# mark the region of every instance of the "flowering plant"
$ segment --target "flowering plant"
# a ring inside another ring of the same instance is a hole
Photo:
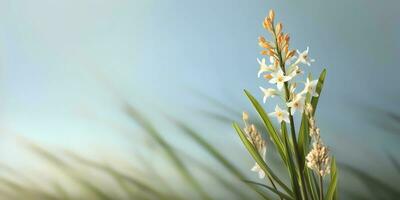
[[[263,23],[264,28],[272,35],[272,42],[261,36],[258,41],[262,48],[261,55],[268,57],[270,62],[266,63],[266,58],[257,59],[260,66],[258,77],[262,76],[270,83],[276,86],[276,88],[268,88],[260,87],[263,94],[263,102],[266,103],[268,99],[276,96],[282,99],[281,105],[276,105],[274,112],[267,114],[258,101],[245,89],[245,93],[261,118],[268,134],[258,131],[255,125],[249,122],[249,116],[247,112],[243,112],[243,119],[245,127],[242,129],[236,122],[233,125],[244,145],[256,162],[251,170],[257,172],[262,180],[267,177],[271,186],[263,185],[282,199],[310,199],[314,200],[337,199],[337,180],[338,172],[335,161],[329,154],[329,150],[322,140],[320,134],[320,130],[316,125],[315,112],[326,74],[325,68],[317,80],[312,80],[310,73],[307,77],[303,89],[299,90],[299,82],[295,80],[304,73],[303,68],[311,65],[314,60],[309,58],[309,47],[305,51],[291,50],[289,46],[290,36],[283,32],[282,23],[274,24],[275,13],[271,10]],[[290,187],[274,173],[266,160],[266,138],[271,138],[272,142],[289,173],[290,181]],[[295,116],[302,117],[298,133],[296,135]],[[270,117],[275,117],[280,124],[279,130],[272,123]],[[287,128],[288,124],[290,128],[290,138]],[[324,184],[328,184],[328,188],[324,190]]]

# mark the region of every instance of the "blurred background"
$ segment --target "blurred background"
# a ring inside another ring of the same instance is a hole
[[[395,0],[378,1],[366,0],[308,1],[236,1],[118,0],[113,1],[99,0],[59,1],[0,0],[0,196],[4,199],[71,199],[94,199],[191,199],[207,197],[204,192],[216,199],[237,198],[258,198],[257,194],[236,178],[244,176],[257,181],[257,175],[249,171],[253,163],[231,126],[231,121],[239,121],[243,110],[253,111],[242,90],[248,88],[260,101],[262,97],[259,86],[267,87],[269,83],[257,78],[259,49],[256,37],[267,34],[261,24],[269,9],[274,9],[285,30],[291,34],[291,46],[300,50],[310,47],[310,57],[317,60],[309,69],[316,76],[326,67],[328,71],[317,114],[317,118],[323,137],[340,164],[340,199],[396,199],[400,193],[398,186],[400,179],[400,105],[400,95],[398,58],[400,51],[400,2]],[[271,113],[275,104],[266,103],[264,108]],[[269,154],[273,159],[275,152],[270,148]],[[218,152],[224,159],[218,157],[210,149]]]

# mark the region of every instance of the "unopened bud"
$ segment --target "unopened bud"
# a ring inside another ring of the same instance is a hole
[[[276,28],[275,29],[277,34],[281,33],[282,29],[282,24],[280,21],[276,26]]]
[[[265,74],[264,77],[265,79],[269,79],[268,80],[273,78],[271,74]]]
[[[294,56],[296,52],[295,50],[292,50],[288,52],[286,58],[288,59]]]
[[[263,50],[259,53],[262,55],[269,55],[268,52],[268,50]]]
[[[268,16],[271,20],[273,22],[275,17],[275,13],[272,9],[269,11],[269,15]]]
[[[247,112],[243,112],[242,114],[242,118],[245,122],[246,121],[249,119],[249,116]]]

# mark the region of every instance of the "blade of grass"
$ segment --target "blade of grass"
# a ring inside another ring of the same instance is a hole
[[[346,164],[340,164],[341,168],[346,170],[350,172],[361,180],[363,184],[365,184],[368,188],[368,189],[375,198],[376,199],[382,199],[383,195],[391,199],[397,199],[400,195],[400,191],[398,191],[398,189],[393,187],[389,184],[379,179],[374,177],[368,173]]]
[[[331,179],[330,184],[327,191],[326,200],[336,200],[337,198],[337,192],[338,172],[336,164],[336,162],[335,158],[332,158],[331,167]]]
[[[244,133],[237,123],[233,123],[233,126],[238,134],[244,145],[253,158],[265,173],[275,181],[281,187],[290,195],[293,196],[293,194],[291,190],[277,177],[264,161],[257,151],[251,143],[246,137]]]
[[[394,156],[389,153],[386,153],[386,154],[393,166],[397,171],[400,175],[400,165],[399,161],[394,158]]]
[[[274,127],[265,111],[260,104],[248,91],[244,90],[244,91],[246,95],[249,99],[257,112],[261,118],[267,131],[268,132],[270,137],[265,137],[268,138],[272,138],[277,150],[280,155],[283,162],[287,165],[287,159],[285,153],[285,148],[280,137]]]
[[[147,131],[150,135],[162,148],[171,161],[175,166],[181,174],[184,179],[197,190],[198,193],[205,199],[211,199],[211,197],[205,192],[201,186],[190,172],[188,169],[176,154],[173,150],[173,149],[161,136],[152,124],[130,105],[125,103],[125,107],[124,111],[143,128]]]
[[[304,169],[305,159],[305,157],[308,152],[307,152],[310,139],[309,134],[308,121],[307,117],[304,112],[302,116],[301,122],[298,141],[300,156],[300,165],[301,163],[300,170]],[[320,74],[316,88],[316,92],[318,95],[316,98],[315,96],[311,98],[311,104],[313,108],[313,115],[314,115],[317,108],[317,105],[321,94],[325,79],[326,75],[326,69],[324,69]],[[307,95],[307,103],[310,96],[311,95]]]
[[[279,196],[280,196],[284,199],[290,200],[294,200],[293,198],[279,191],[274,188],[267,185],[252,181],[245,180],[245,182],[253,185],[256,185],[266,188]]]
[[[206,151],[212,156],[223,166],[232,174],[240,180],[244,180],[248,178],[239,170],[219,152],[219,151],[203,138],[201,137],[199,133],[194,130],[183,123],[175,120],[174,122],[182,131],[185,134],[198,144]],[[249,187],[254,190],[261,195],[264,199],[267,198],[262,192],[258,191],[258,188],[251,186]]]
[[[324,85],[326,74],[327,70],[325,68],[321,73],[319,77],[318,82],[316,88],[316,93],[319,95],[315,97],[312,97],[311,102],[311,104],[313,108],[313,113],[315,116],[315,110],[316,112],[318,102],[322,91],[322,89]]]
[[[298,174],[296,171],[295,163],[294,163],[292,155],[291,149],[289,146],[289,142],[286,124],[287,123],[283,122],[281,124],[282,137],[283,136],[286,151],[286,155],[287,159],[288,167],[289,172],[292,185],[292,189],[294,192],[296,200],[297,199],[301,199],[301,193],[299,184],[298,179]]]
[[[218,183],[226,189],[236,197],[240,199],[249,199],[250,197],[230,181],[229,181],[220,173],[216,170],[210,166],[193,157],[181,150],[177,150],[177,152],[180,152],[185,158],[187,160],[191,162],[205,172],[215,179]]]
[[[126,174],[108,166],[104,164],[99,163],[85,159],[78,155],[72,152],[67,152],[67,156],[68,155],[75,160],[80,163],[90,167],[94,169],[97,169],[102,171],[114,178],[117,182],[121,182],[123,183],[127,182],[135,186],[146,194],[150,194],[154,197],[158,199],[163,199],[164,195],[154,188],[149,185],[150,184],[145,183],[134,177]],[[133,195],[130,190],[125,191],[129,194]],[[120,184],[123,188],[127,186],[126,185]]]

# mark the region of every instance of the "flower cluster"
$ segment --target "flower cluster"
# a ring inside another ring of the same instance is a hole
[[[256,128],[254,124],[250,124],[249,121],[249,117],[248,113],[244,112],[243,113],[243,119],[245,126],[244,130],[247,138],[252,144],[256,149],[263,159],[265,159],[266,153],[266,143],[264,139],[263,139],[261,135]],[[255,172],[258,172],[260,180],[261,179],[265,178],[265,173],[256,162],[254,166],[251,170]]]
[[[308,93],[312,96],[318,96],[316,90],[317,80],[313,80],[307,79],[304,83],[304,89],[301,91],[296,93],[298,83],[294,81],[295,77],[303,73],[301,66],[304,65],[310,66],[314,59],[309,59],[309,48],[302,52],[298,50],[289,50],[289,44],[290,38],[288,34],[283,32],[282,23],[274,24],[274,19],[275,13],[271,10],[268,16],[263,23],[264,27],[272,34],[273,42],[268,41],[261,35],[258,40],[259,44],[263,49],[260,54],[269,57],[269,63],[266,63],[266,58],[258,59],[257,60],[260,66],[258,73],[258,77],[264,74],[263,77],[269,81],[269,83],[276,85],[276,88],[269,88],[259,87],[264,94],[263,101],[265,103],[269,97],[280,96],[285,102],[285,109],[283,109],[276,104],[275,111],[269,114],[275,116],[280,123],[284,121],[289,123],[289,116],[294,115],[296,111],[303,112],[305,101],[305,97]]]
[[[263,48],[261,52],[262,58],[256,58],[260,67],[257,74],[258,78],[262,77],[274,87],[259,87],[263,94],[263,103],[274,97],[279,97],[279,101],[274,110],[268,114],[251,93],[245,90],[246,95],[261,118],[267,132],[265,137],[270,139],[288,171],[291,182],[291,188],[275,174],[266,161],[266,143],[254,124],[249,124],[249,115],[243,111],[243,120],[245,125],[243,129],[234,121],[233,126],[247,149],[257,163],[251,170],[258,173],[261,179],[267,177],[271,185],[269,189],[275,191],[281,200],[286,199],[297,199],[301,200],[310,199],[331,199],[336,200],[337,169],[335,159],[331,159],[328,149],[321,140],[320,131],[316,124],[314,116],[315,111],[326,75],[326,70],[323,70],[317,80],[311,80],[311,74],[303,75],[305,70],[315,61],[309,57],[309,48],[303,51],[289,48],[290,38],[288,33],[284,33],[282,23],[274,23],[275,13],[271,10],[263,22],[264,27],[272,36],[269,41],[261,35],[258,39],[259,46]],[[324,176],[331,173],[329,188],[326,192],[327,196],[324,197]],[[301,124],[297,133],[294,115],[301,118]],[[280,124],[276,128],[268,116],[275,117]],[[310,173],[318,176],[319,179],[309,179]]]
[[[305,104],[307,95],[311,97],[317,97],[318,95],[316,88],[318,80],[311,80],[307,77],[303,83],[305,88],[296,93],[299,83],[294,80],[298,75],[303,74],[302,66],[310,66],[315,60],[309,58],[309,46],[305,51],[293,50],[289,50],[289,44],[290,38],[288,34],[283,32],[282,23],[278,23],[274,26],[274,12],[270,11],[263,24],[265,29],[272,34],[273,42],[267,41],[264,37],[260,36],[258,42],[263,49],[260,54],[269,57],[269,63],[266,63],[266,58],[257,59],[260,66],[258,73],[258,78],[262,75],[270,83],[276,85],[276,88],[268,88],[260,87],[263,94],[263,101],[265,104],[269,97],[280,96],[284,102],[284,109],[276,104],[274,112],[269,113],[270,116],[276,117],[279,123],[285,122],[288,123],[294,123],[290,121],[296,112],[302,113],[305,109],[309,118],[310,130],[310,135],[313,139],[313,148],[307,156],[307,166],[317,172],[322,176],[326,175],[329,171],[329,165],[330,159],[328,153],[328,149],[321,141],[318,128],[316,127],[314,118],[312,112],[312,106],[310,105],[305,108]]]
[[[313,147],[306,157],[307,165],[310,169],[312,169],[316,172],[322,177],[330,173],[330,161],[329,150],[323,143],[320,137],[320,130],[316,125],[315,118],[314,120],[312,107],[309,103],[306,107],[306,114],[308,118],[309,122],[309,133],[313,141]]]

